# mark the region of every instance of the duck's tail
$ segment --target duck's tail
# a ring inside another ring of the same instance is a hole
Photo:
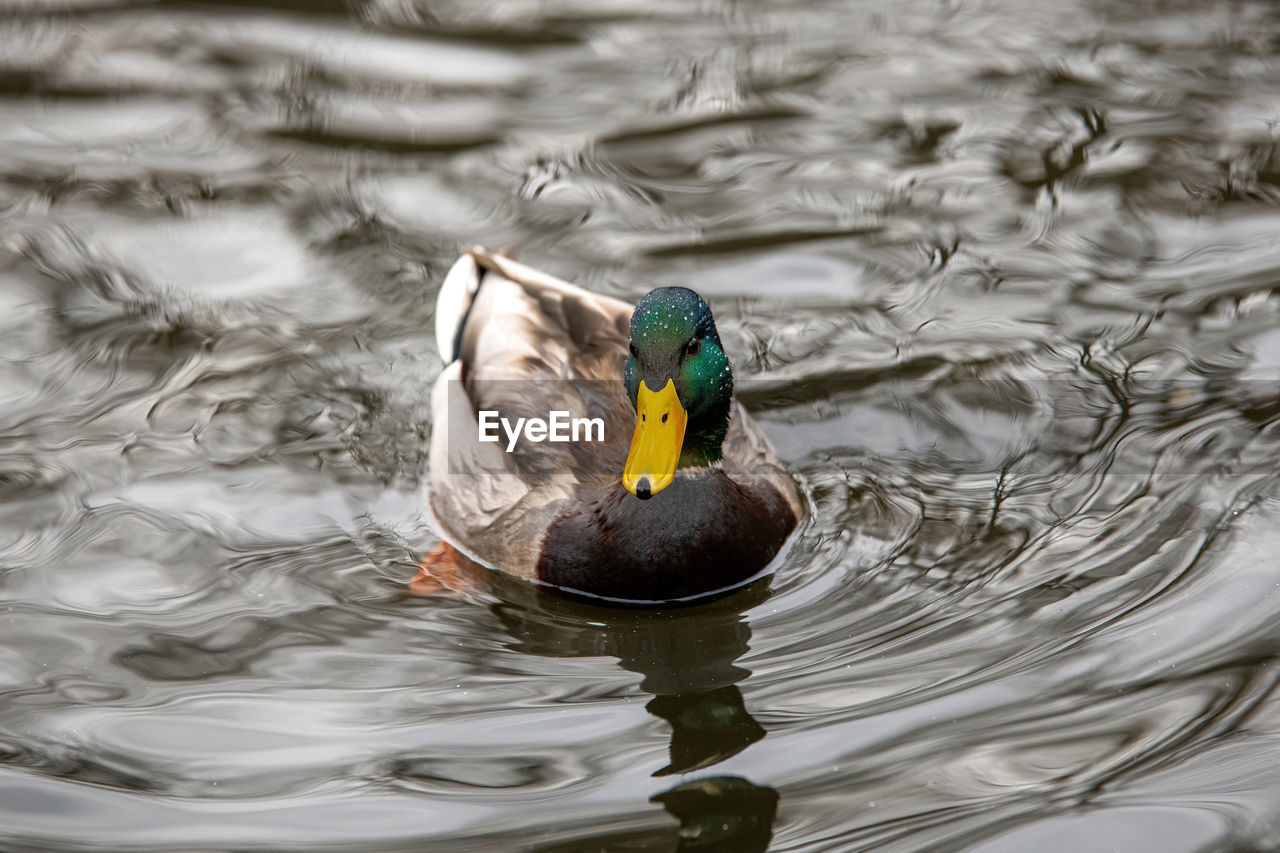
[[[497,313],[514,310],[511,304],[493,305],[482,299],[479,314],[473,310],[483,283],[489,273],[513,286],[535,309],[542,323],[575,341],[587,340],[602,326],[610,336],[620,334],[625,342],[632,306],[614,298],[589,292],[568,282],[515,261],[511,250],[492,252],[477,246],[467,248],[446,275],[437,297],[435,327],[437,347],[446,365],[460,359],[466,327],[469,321],[486,323]]]
[[[438,350],[443,361],[448,365],[459,357],[463,329],[480,284],[482,270],[472,252],[468,250],[464,252],[450,269],[441,285],[436,304],[435,321],[435,331]]]

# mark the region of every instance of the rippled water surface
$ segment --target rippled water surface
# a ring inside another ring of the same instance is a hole
[[[754,850],[1202,851],[1280,848],[1280,147],[1280,6],[1247,2],[762,2],[365,0],[174,3],[20,0],[0,11],[0,840],[5,849]],[[656,613],[590,609],[508,582],[477,598],[407,596],[404,583],[436,541],[421,498],[436,355],[432,335],[435,288],[466,243],[519,247],[524,261],[628,300],[661,283],[693,285],[713,304],[742,392],[801,485],[811,516],[777,576],[710,606]]]

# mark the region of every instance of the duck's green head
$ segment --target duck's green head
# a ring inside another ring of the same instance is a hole
[[[677,468],[705,466],[719,460],[728,424],[733,387],[732,370],[716,330],[710,307],[696,292],[682,287],[665,287],[650,291],[637,303],[630,322],[630,349],[625,368],[626,389],[637,412],[637,422],[623,476],[624,487],[645,500],[671,483]]]

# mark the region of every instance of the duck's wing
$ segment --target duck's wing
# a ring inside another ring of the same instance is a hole
[[[624,465],[634,419],[621,379],[625,360],[631,307],[621,301],[587,291],[505,257],[477,249],[468,250],[446,277],[437,303],[436,334],[443,358],[450,362],[438,380],[433,397],[434,425],[431,452],[430,505],[443,535],[473,559],[518,575],[534,577],[544,531],[582,490],[598,488],[617,479]],[[479,441],[481,412],[495,412],[513,427],[519,418],[548,420],[556,412],[566,412],[566,420],[599,418],[603,441],[530,441],[522,437],[508,453],[509,435],[501,425],[490,431],[498,441]]]
[[[778,457],[771,443],[761,428],[750,416],[742,405],[735,399],[732,405],[730,421],[722,449],[722,467],[731,478],[752,492],[760,493],[765,484],[774,488],[797,520],[804,518],[802,504],[794,481]]]

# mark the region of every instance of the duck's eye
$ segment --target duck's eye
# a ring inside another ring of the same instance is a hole
[[[636,347],[634,343],[629,343],[629,350],[631,357],[636,358],[638,357],[638,352]]]
[[[701,343],[699,338],[693,337],[685,346],[685,352],[686,356],[696,356],[700,350]]]

